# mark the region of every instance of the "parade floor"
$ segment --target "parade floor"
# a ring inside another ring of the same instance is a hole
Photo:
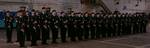
[[[65,43],[51,44],[49,41],[49,45],[41,45],[39,40],[38,45],[39,46],[32,47],[30,46],[30,42],[25,43],[27,44],[27,47],[25,48],[150,48],[150,33],[144,33],[142,34],[138,34],[125,36],[119,37],[108,38],[95,40],[82,41],[70,42]],[[20,48],[18,43],[15,42],[16,32],[13,32],[13,42],[15,43],[10,43],[8,44],[6,43],[5,32],[4,30],[0,30],[0,48]]]

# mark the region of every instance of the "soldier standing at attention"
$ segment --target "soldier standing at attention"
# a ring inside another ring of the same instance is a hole
[[[49,19],[50,19],[52,15],[51,11],[51,7],[47,7],[46,10],[46,18],[43,18],[49,21],[48,22],[49,26],[48,24],[49,30],[52,30],[50,29],[51,25],[50,26],[51,23]],[[50,39],[50,32],[48,32],[48,39]]]
[[[60,32],[61,36],[61,40],[62,42],[66,42],[66,38],[67,28],[67,24],[68,20],[67,20],[64,12],[61,12],[60,20],[61,18],[60,22],[60,26],[61,34]]]
[[[143,24],[142,22],[143,26],[142,29],[143,27],[143,33],[146,33],[146,27],[148,23],[148,16],[144,14],[142,14],[143,18],[142,16],[142,20]]]
[[[47,16],[46,11],[46,7],[42,7],[42,11],[39,15],[39,16],[38,20],[39,19],[38,23],[39,21],[38,26],[38,27],[42,28],[40,30],[41,30],[42,42],[43,45],[48,45],[47,41],[48,39],[48,35],[49,29],[47,25],[47,19],[45,19]],[[39,28],[37,29],[39,30]],[[40,31],[38,31],[38,32],[39,32]]]
[[[53,10],[52,13],[53,19],[52,20],[53,24],[52,31],[52,43],[57,43],[57,41],[56,41],[58,37],[58,31],[59,27],[58,29],[59,21],[59,20],[56,10]]]
[[[90,21],[91,31],[90,30],[91,34],[91,39],[95,39],[96,35],[95,37],[96,33],[96,23],[95,25],[96,22],[95,17],[95,13],[91,13],[91,17]]]
[[[5,20],[6,32],[7,39],[7,43],[12,43],[12,35],[13,23],[13,17],[11,16],[9,11],[6,12]]]
[[[40,40],[41,40],[41,31],[40,18],[39,11],[36,11],[35,14],[35,19],[33,20],[37,20],[37,39]]]
[[[118,22],[117,20],[118,27],[117,30],[118,28],[117,32],[118,36],[121,36],[121,29],[122,31],[121,26],[121,15],[119,13],[117,18]]]
[[[71,32],[71,39],[74,39],[71,41],[76,41],[77,33],[78,32],[77,29],[77,18],[76,20],[77,16],[77,13],[75,13],[72,17],[73,21],[72,19],[73,24],[72,22],[73,28],[73,32]]]
[[[21,31],[19,31],[21,24],[20,19],[21,21],[21,15],[22,13],[21,12],[17,12],[17,16],[15,18],[16,23],[17,27],[16,25],[17,38],[17,41],[15,42],[19,42],[20,35],[19,32]]]
[[[102,25],[103,29],[102,33],[102,37],[107,37],[107,33],[108,31],[107,28],[108,27],[107,23],[108,25],[107,21],[108,23],[107,16],[108,15],[104,15],[103,18]]]
[[[37,26],[38,28],[37,24],[37,20],[34,20],[32,27],[31,34],[32,38],[31,42],[31,46],[37,46],[37,41],[38,36],[37,32],[38,34]]]
[[[75,39],[76,35],[75,37],[76,33],[75,35],[75,29],[74,22],[75,24],[73,16],[76,14],[72,11],[69,16],[69,27],[68,25],[69,28],[68,33],[70,34],[68,34],[70,37],[71,42],[72,41],[76,41],[76,37]]]
[[[24,33],[26,33],[26,29],[25,20],[26,12],[24,11],[18,11],[19,15],[20,13],[19,18],[19,24],[20,22],[19,31],[19,39],[20,47],[25,47],[25,38],[26,34]]]
[[[76,26],[77,24],[77,34],[78,40],[83,40],[83,36],[84,24],[83,17],[81,12],[79,12],[76,19],[77,21]]]
[[[84,39],[87,40],[89,39],[90,25],[89,22],[89,15],[86,11],[86,13],[84,13],[84,34],[83,32],[84,36]]]
[[[131,17],[129,13],[127,16],[127,35],[131,34]]]
[[[20,36],[20,32],[21,20],[23,20],[22,17],[23,16],[27,15],[26,14],[26,7],[22,6],[21,6],[19,11],[17,11],[17,16],[15,18],[16,23],[17,27],[16,25],[17,37],[17,41],[15,42],[19,42]]]
[[[100,13],[96,13],[96,38],[99,39],[100,37],[100,36],[102,29],[101,30],[102,24],[101,26],[102,20],[101,19],[103,18],[100,18]]]
[[[31,24],[32,20],[31,22],[31,16],[33,16],[33,14],[32,12],[30,17],[28,13],[27,12],[25,17],[24,15],[25,23],[25,28],[26,34],[25,32],[26,36],[26,40],[29,41],[31,41],[31,27],[30,27],[32,23]]]

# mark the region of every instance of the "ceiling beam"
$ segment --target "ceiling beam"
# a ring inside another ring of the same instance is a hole
[[[0,4],[5,3],[11,3],[22,4],[27,4],[29,2],[17,2],[13,1],[15,2],[11,1],[0,1]]]

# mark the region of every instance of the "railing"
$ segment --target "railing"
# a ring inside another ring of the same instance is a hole
[[[102,0],[97,0],[100,2],[98,4],[101,6],[106,13],[111,13],[111,11],[105,4]]]
[[[105,13],[111,13],[111,11],[105,4],[102,0],[81,0],[81,4],[83,4],[95,6],[101,6]]]

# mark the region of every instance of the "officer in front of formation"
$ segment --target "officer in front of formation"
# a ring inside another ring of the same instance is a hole
[[[26,7],[22,6],[21,6],[19,11],[17,11],[17,16],[15,18],[16,23],[17,27],[16,25],[17,37],[17,41],[15,42],[19,42],[20,36],[20,30],[19,32],[21,24],[23,21],[20,20],[24,20],[22,18],[22,16],[26,16]]]
[[[5,23],[6,31],[7,43],[12,43],[12,35],[13,23],[13,16],[11,16],[9,11],[8,10],[5,14]]]
[[[17,23],[18,27],[18,34],[17,32],[18,36],[17,34],[18,38],[18,41],[20,45],[20,47],[25,47],[25,25],[26,27],[24,20],[22,16],[23,15],[21,11],[18,11],[17,14],[17,19],[18,25]]]

